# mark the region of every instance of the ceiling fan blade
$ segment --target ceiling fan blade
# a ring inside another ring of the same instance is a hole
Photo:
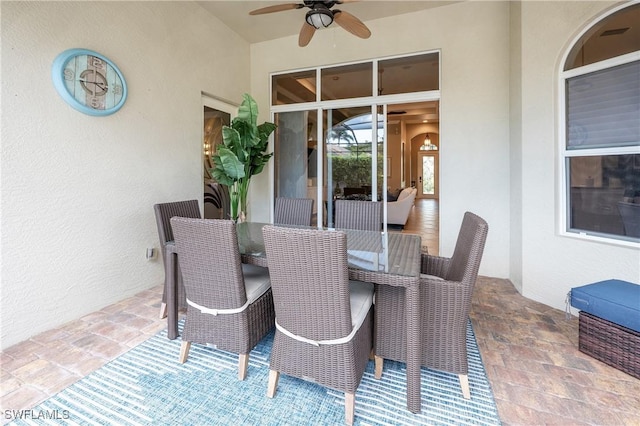
[[[365,39],[370,37],[371,33],[367,26],[355,16],[347,12],[342,11],[338,10],[333,10],[334,21],[343,28],[349,32],[361,38]]]
[[[305,7],[305,4],[289,3],[287,4],[273,5],[251,11],[248,15],[255,15],[264,14],[283,11],[288,10],[299,9]]]
[[[312,26],[305,22],[302,27],[300,31],[299,38],[299,46],[302,47],[307,46],[311,40],[316,31],[315,27]]]

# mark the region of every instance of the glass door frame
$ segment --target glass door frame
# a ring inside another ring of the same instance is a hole
[[[224,113],[229,114],[230,120],[233,120],[237,115],[239,105],[229,103],[226,101],[221,100],[214,96],[202,92],[201,95],[202,109],[201,122],[205,124],[205,108],[213,109]],[[206,156],[212,154],[213,147],[209,147],[209,153],[205,152],[206,147],[203,146],[202,152],[203,158],[203,166],[207,160]],[[205,130],[203,125],[201,139],[203,142],[205,138]],[[203,169],[203,179],[205,175],[205,173]]]
[[[323,110],[369,106],[372,112],[372,142],[372,157],[377,158],[378,125],[373,125],[373,117],[377,118],[377,112],[380,107],[384,116],[383,125],[383,159],[388,157],[387,149],[388,105],[417,102],[440,101],[440,90],[435,90],[384,95],[377,95],[378,81],[378,62],[390,58],[378,58],[370,60],[373,64],[372,81],[374,95],[364,97],[321,101],[321,70],[329,66],[312,67],[301,69],[287,70],[286,73],[294,73],[299,71],[316,70],[315,78],[316,102],[303,102],[270,106],[270,119],[273,123],[276,113],[299,111],[310,111],[315,110],[317,114],[317,123],[323,123]],[[317,182],[324,182],[324,154],[326,150],[326,141],[323,136],[323,126],[317,125],[316,130],[316,139],[318,143],[318,151],[324,153],[317,156]],[[383,220],[384,232],[387,233],[387,191],[383,189],[382,194],[383,208]],[[275,200],[275,183],[271,172],[271,217],[273,217]],[[387,188],[388,180],[387,161],[383,161],[383,178],[382,189]],[[319,205],[317,211],[317,224],[320,229],[324,221],[324,209]],[[323,185],[318,184],[316,198],[319,204],[324,201]],[[273,76],[283,74],[283,72],[274,72],[269,75],[269,93],[272,93],[272,86]],[[372,173],[372,188],[377,188],[377,173]],[[356,64],[364,61],[355,61],[350,64]],[[377,190],[376,196],[371,198],[377,199]],[[372,161],[372,165],[378,163]],[[350,65],[348,63],[339,65]]]
[[[427,199],[439,199],[439,151],[433,150],[435,151],[418,151],[417,156],[418,171],[419,185],[420,187],[416,198]],[[423,193],[424,183],[424,162],[424,157],[434,157],[434,194],[427,194]]]
[[[371,186],[371,201],[379,201],[377,192],[378,182],[378,164],[377,160],[378,154],[378,107],[372,104],[369,108],[369,113],[371,117],[371,167],[370,172],[371,178],[369,182]],[[329,125],[334,108],[321,108],[321,115],[324,119],[325,112],[327,121],[322,126],[318,126],[318,141],[322,140],[322,151],[323,155],[319,155],[317,167],[324,173],[324,164],[328,150],[327,138],[322,138],[323,134],[329,135]],[[327,214],[331,213],[333,208],[332,203],[333,199],[332,194],[327,188],[327,199],[328,203],[327,210]],[[386,185],[387,165],[383,160],[383,186]],[[383,120],[382,133],[383,131],[383,141],[386,141],[386,120]],[[386,143],[383,143],[383,158],[386,158]],[[347,108],[368,107],[365,105],[361,105],[355,106],[351,105]],[[331,223],[328,219],[326,224],[330,225]],[[324,185],[324,175],[323,177],[323,187]],[[319,220],[318,223],[324,223]],[[327,164],[329,168],[331,164]],[[345,109],[345,106],[340,107]]]
[[[230,103],[215,96],[201,91],[201,115],[202,131],[200,141],[201,141],[202,169],[201,180],[203,188],[199,200],[201,207],[201,213],[202,217],[205,217],[204,185],[207,174],[205,168],[212,166],[210,157],[213,153],[214,146],[209,146],[207,147],[204,145],[206,136],[205,124],[206,116],[205,109],[208,108],[213,109],[228,114],[230,121],[237,117],[239,105]]]

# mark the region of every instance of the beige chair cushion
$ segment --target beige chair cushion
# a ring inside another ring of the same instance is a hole
[[[421,279],[435,280],[444,281],[444,278],[438,277],[440,276],[425,274],[420,274]]]
[[[336,339],[319,341],[309,339],[303,336],[296,335],[283,327],[279,324],[276,317],[276,328],[281,332],[289,337],[299,341],[308,343],[315,346],[343,344],[351,341],[364,322],[366,318],[373,301],[374,287],[372,283],[368,283],[349,280],[350,300],[350,305],[352,321],[352,330],[350,334],[344,337]]]
[[[245,287],[248,303],[252,303],[264,294],[271,286],[268,269],[263,267],[246,264],[242,264],[242,268],[245,282]]]
[[[359,281],[353,281],[349,280],[350,300],[350,305],[352,321],[352,325],[354,329],[358,329],[365,319],[368,312],[373,302],[374,287],[372,283],[368,283]]]

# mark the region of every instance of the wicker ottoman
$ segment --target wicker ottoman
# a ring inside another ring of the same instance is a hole
[[[640,379],[640,285],[618,280],[608,280],[571,289],[571,306],[581,310],[579,314],[579,350],[611,366]]]
[[[640,379],[640,333],[590,314],[581,310],[579,314],[579,350],[584,353],[593,357],[636,378]]]

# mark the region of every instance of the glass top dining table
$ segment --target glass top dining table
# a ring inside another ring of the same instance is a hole
[[[421,336],[419,326],[420,305],[419,286],[421,255],[421,237],[417,235],[395,232],[380,232],[344,229],[333,230],[329,231],[344,232],[347,237],[347,249],[350,279],[405,288],[406,305],[407,359],[407,408],[414,413],[420,412],[421,399],[420,392]],[[267,260],[262,232],[262,228],[268,224],[255,222],[243,222],[236,225],[239,248],[242,262],[259,266],[267,267]],[[177,288],[170,286],[168,282],[176,283],[180,281],[175,276],[173,281],[166,279],[165,284],[167,301],[168,339],[175,339],[178,335],[178,311]],[[177,263],[179,255],[171,241],[167,246],[167,255],[166,276],[170,277],[178,273]]]
[[[421,241],[420,236],[412,234],[404,234],[396,232],[388,233],[346,229],[333,229],[329,230],[344,232],[347,237],[347,249],[348,261],[350,270],[359,271],[385,273],[400,276],[414,277],[420,273],[419,256]],[[263,239],[262,228],[267,223],[244,222],[236,225],[240,253],[243,263],[267,267],[267,262]],[[410,254],[415,254],[417,249],[418,259]],[[311,229],[307,227],[298,227],[302,229]],[[273,225],[291,227],[290,225]],[[417,259],[418,265],[414,264]]]

